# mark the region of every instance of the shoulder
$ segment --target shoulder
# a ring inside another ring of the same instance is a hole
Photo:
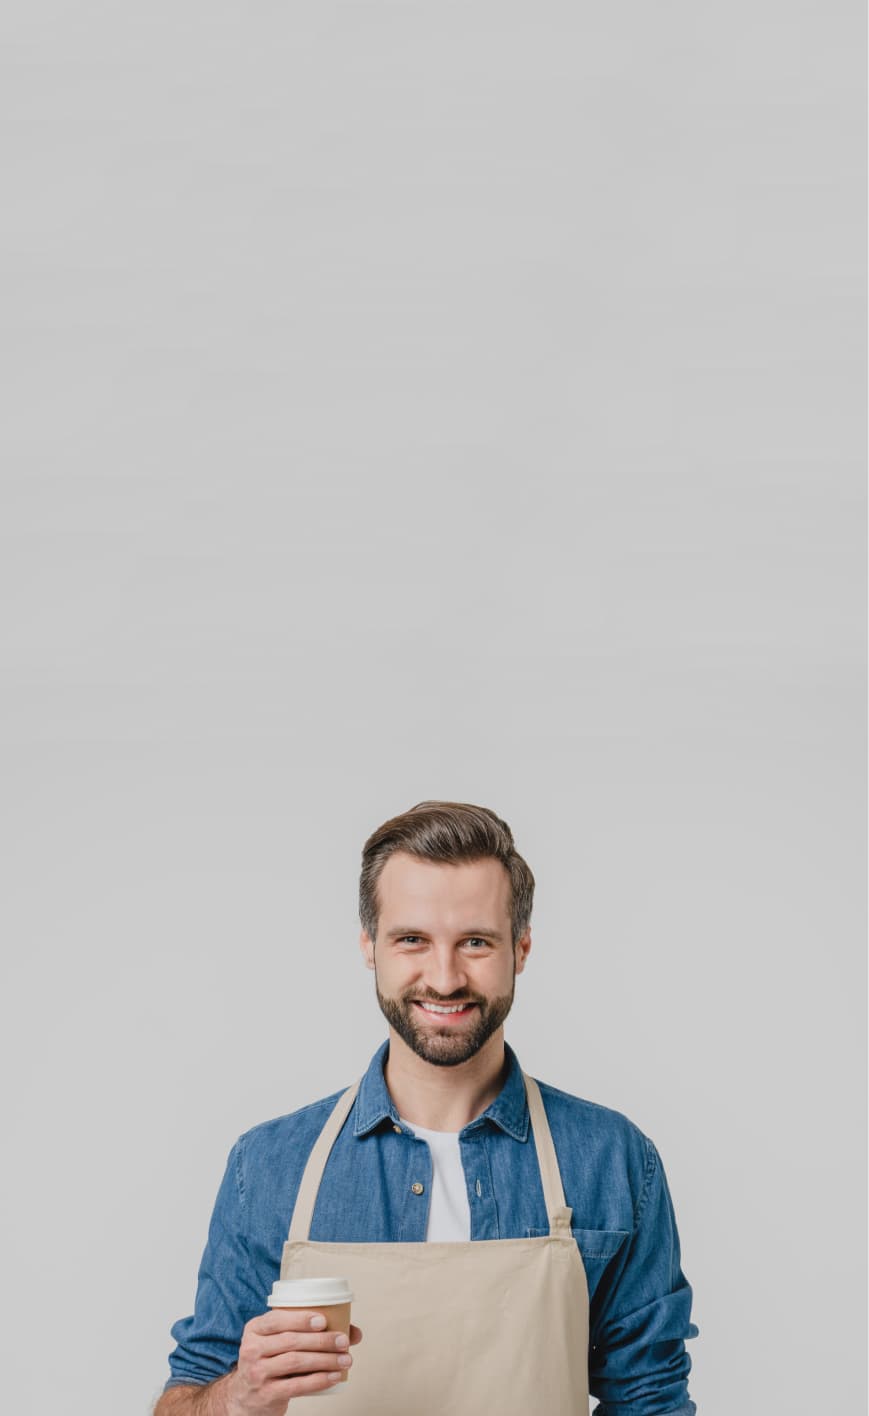
[[[635,1211],[659,1161],[653,1143],[634,1121],[620,1111],[572,1094],[543,1082],[538,1083],[559,1161],[568,1172],[580,1173],[589,1180],[598,1177],[609,1188],[621,1182],[631,1194]]]
[[[289,1113],[256,1124],[239,1136],[236,1146],[248,1162],[267,1162],[274,1157],[284,1160],[291,1154],[309,1153],[325,1123],[345,1089],[341,1090]]]
[[[548,1117],[569,1125],[578,1127],[590,1135],[605,1138],[608,1142],[623,1146],[638,1146],[643,1149],[649,1140],[637,1125],[625,1114],[613,1108],[570,1093],[541,1081],[537,1081]]]

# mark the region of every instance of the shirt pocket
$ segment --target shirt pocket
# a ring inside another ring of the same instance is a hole
[[[586,1273],[588,1290],[590,1295],[594,1292],[601,1277],[607,1266],[630,1237],[631,1231],[613,1230],[600,1230],[572,1228],[571,1232],[577,1243]],[[527,1229],[527,1237],[543,1237],[549,1235],[549,1229]]]

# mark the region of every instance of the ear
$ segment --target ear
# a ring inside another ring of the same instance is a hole
[[[531,932],[529,926],[517,942],[515,949],[515,973],[521,973],[524,969],[526,960],[531,949]]]
[[[363,930],[360,935],[359,943],[364,962],[368,968],[373,970],[375,966],[374,961],[374,944],[367,931]]]

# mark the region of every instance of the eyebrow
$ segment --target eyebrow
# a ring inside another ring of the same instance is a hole
[[[500,941],[503,937],[499,931],[490,928],[474,926],[459,931],[460,936],[477,936],[489,938]],[[391,940],[404,935],[426,935],[427,931],[418,927],[397,927],[388,931],[386,937]]]

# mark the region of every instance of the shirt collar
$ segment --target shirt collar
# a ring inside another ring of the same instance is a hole
[[[516,1140],[527,1141],[529,1119],[523,1074],[516,1055],[505,1042],[505,1055],[508,1066],[505,1081],[497,1097],[483,1113],[462,1130],[462,1134],[471,1133],[487,1122],[493,1123]],[[360,1083],[355,1103],[355,1118],[354,1133],[357,1138],[366,1135],[387,1119],[394,1125],[399,1125],[399,1117],[387,1088],[383,1069],[390,1047],[387,1039],[374,1055]]]

